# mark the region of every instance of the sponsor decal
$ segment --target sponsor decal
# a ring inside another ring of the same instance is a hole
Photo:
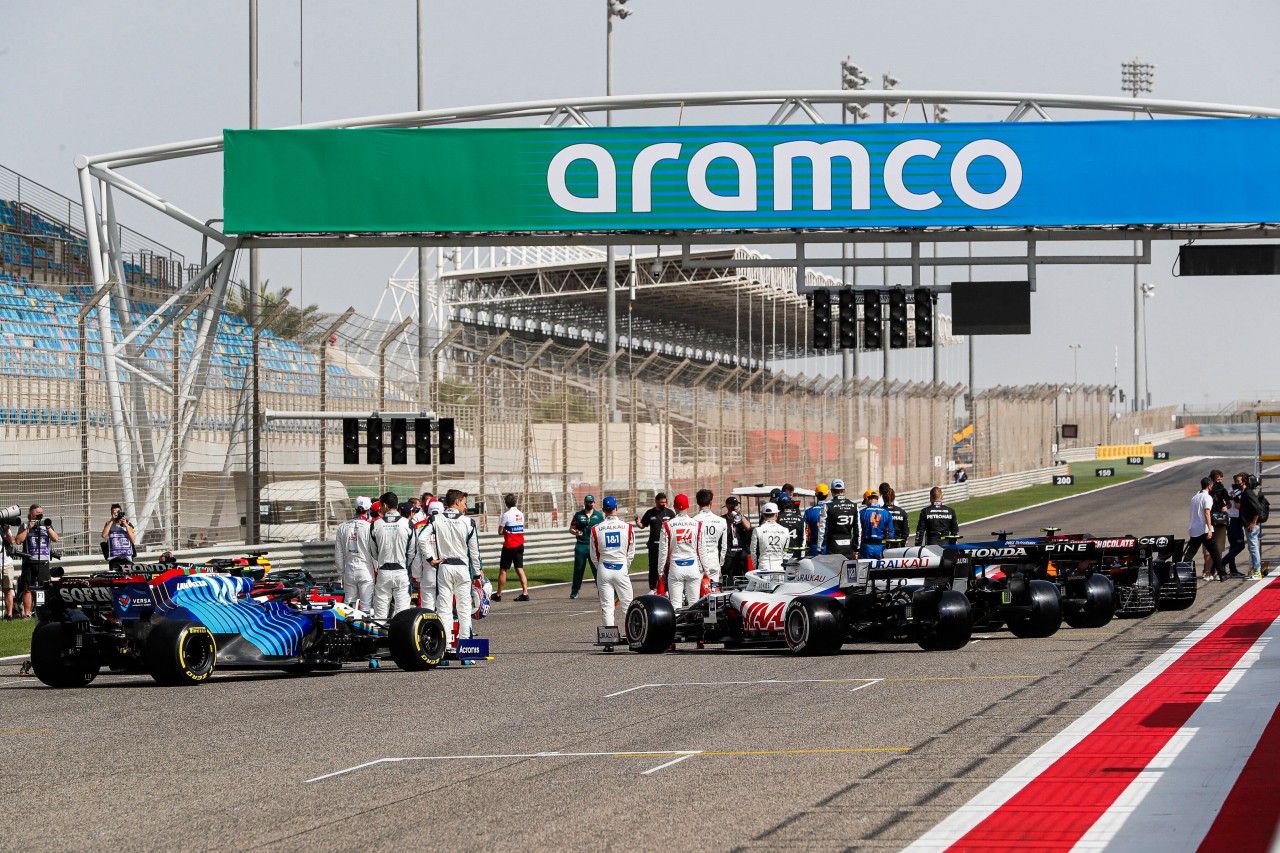
[[[112,603],[112,597],[110,588],[100,587],[96,588],[90,587],[60,587],[59,595],[63,602],[77,604],[90,603]]]
[[[938,564],[929,558],[919,557],[912,558],[894,558],[875,560],[870,563],[870,568],[875,569],[895,569],[928,568]]]
[[[761,633],[761,632],[780,632],[783,626],[782,617],[787,602],[749,602],[742,611],[743,632]]]
[[[473,639],[459,640],[457,646],[457,655],[459,659],[486,659],[489,655],[489,639],[483,639],[471,638]]]
[[[1132,538],[1114,538],[1110,539],[1104,539],[1092,540],[1097,547],[1105,549],[1120,549],[1136,547],[1138,543],[1136,539]]]
[[[1044,549],[1046,553],[1055,554],[1075,554],[1088,553],[1093,543],[1082,541],[1077,542],[1052,542],[1044,544]]]
[[[205,586],[206,585],[206,581],[202,579],[194,579],[192,580],[184,581],[177,584],[175,588],[175,592],[190,588]]]
[[[1172,537],[1168,536],[1148,536],[1139,538],[1138,543],[1145,546],[1153,546],[1157,548],[1167,547],[1172,542]]]
[[[1023,547],[1009,547],[986,547],[973,549],[969,553],[970,558],[975,560],[982,559],[998,559],[1020,557],[1026,557],[1028,554],[1027,549]]]
[[[597,645],[615,645],[621,643],[620,629],[615,626],[597,626]]]

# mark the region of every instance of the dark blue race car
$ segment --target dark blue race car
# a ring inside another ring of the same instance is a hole
[[[404,610],[383,622],[329,597],[311,597],[305,589],[277,584],[258,584],[251,578],[196,567],[181,568],[161,567],[160,571],[55,579],[38,591],[37,612],[40,621],[32,639],[31,663],[39,680],[52,687],[87,686],[105,666],[116,672],[146,672],[163,685],[202,684],[219,668],[267,668],[299,673],[320,669],[338,669],[347,661],[371,659],[386,651],[403,670],[425,670],[439,665],[446,651],[443,629],[435,613],[419,609]]]

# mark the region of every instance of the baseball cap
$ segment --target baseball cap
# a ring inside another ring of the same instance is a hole
[[[613,511],[617,509],[617,499],[612,496],[608,496],[603,499],[602,505],[605,510],[609,511]]]
[[[740,504],[740,500],[734,496],[729,496],[725,501],[725,505],[731,505],[736,506]]]
[[[584,497],[584,503],[595,503],[595,496],[589,494]]]
[[[690,504],[688,496],[682,493],[676,495],[673,502],[674,509],[678,512],[688,509]]]
[[[356,498],[356,507],[361,510],[369,510],[372,505],[371,498],[361,495]]]
[[[444,511],[444,506],[442,502],[438,500],[431,500],[428,505],[428,514],[432,515],[440,513]]]
[[[792,505],[792,499],[787,493],[783,492],[778,496],[777,503],[780,508]]]
[[[832,480],[831,485],[832,490],[845,490],[845,484],[843,480],[838,478]]]
[[[815,493],[819,495],[824,495],[829,494],[829,487],[824,483],[818,483],[815,489]]]
[[[863,497],[864,500],[873,499],[879,497],[879,493],[873,489],[869,489],[864,492]]]
[[[763,515],[776,515],[779,511],[778,505],[773,502],[766,502],[761,509]]]

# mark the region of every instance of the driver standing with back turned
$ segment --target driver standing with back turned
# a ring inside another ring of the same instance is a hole
[[[842,479],[833,479],[831,483],[832,498],[825,506],[825,512],[822,517],[819,538],[825,554],[841,554],[847,557],[852,557],[857,553],[859,532],[858,507],[852,500],[845,496],[845,485]]]
[[[631,603],[633,596],[629,572],[635,553],[635,538],[633,526],[617,517],[617,499],[608,495],[603,499],[604,520],[591,528],[590,558],[594,566],[604,627],[615,627],[614,599],[616,594],[624,614]]]
[[[917,546],[941,544],[944,537],[959,537],[958,523],[954,510],[942,503],[942,488],[935,486],[930,491],[930,503],[922,509],[918,517],[915,543]]]

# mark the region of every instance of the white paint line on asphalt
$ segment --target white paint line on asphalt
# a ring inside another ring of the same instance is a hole
[[[799,680],[777,679],[763,679],[748,681],[717,681],[662,683],[654,683],[638,685],[607,695],[603,698],[612,698],[641,690],[661,688],[728,686],[741,686],[783,684],[845,684],[876,683],[884,679],[852,678],[854,679],[803,679]]]
[[[871,679],[866,683],[854,688],[848,692],[856,692],[875,685],[882,682],[883,679],[878,678],[876,679]]]
[[[429,761],[506,760],[521,760],[551,758],[628,757],[660,757],[681,756],[680,761],[702,752],[685,750],[660,750],[662,751],[594,752],[568,752],[550,751],[520,754],[474,754],[435,756],[391,757],[383,758],[305,780],[304,784],[322,781],[379,765],[406,762]]]
[[[645,771],[641,775],[647,776],[655,773],[663,769],[670,767],[687,760],[701,753],[703,751],[686,751],[688,753],[677,758]]]

